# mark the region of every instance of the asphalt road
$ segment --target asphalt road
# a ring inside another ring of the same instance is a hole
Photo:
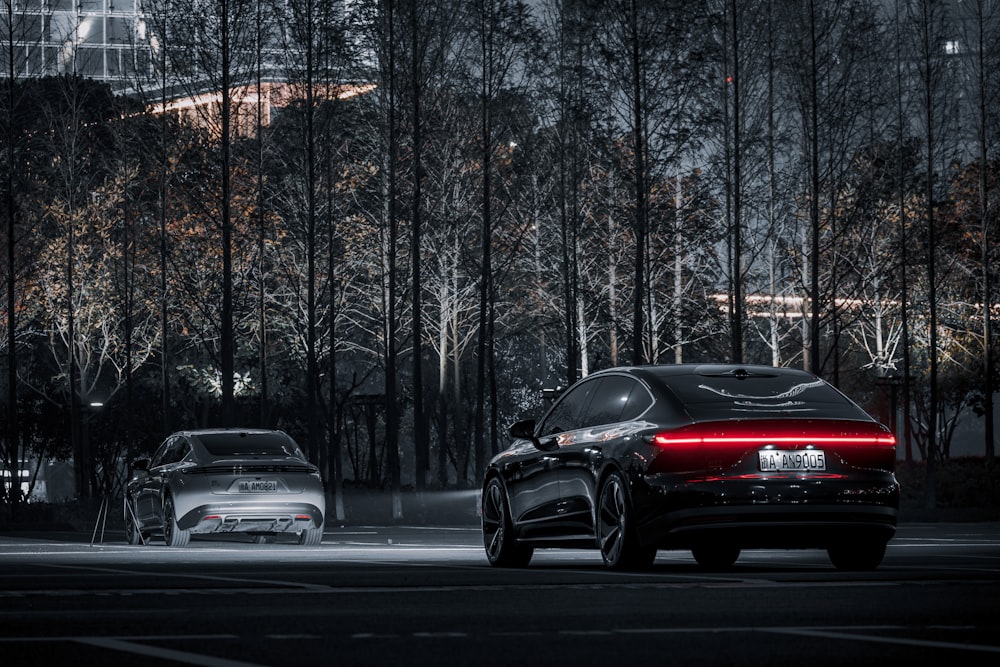
[[[680,665],[1000,665],[1000,524],[903,524],[878,571],[857,574],[834,571],[822,551],[746,551],[731,572],[701,572],[687,552],[661,552],[652,571],[625,575],[605,571],[595,551],[542,551],[525,570],[490,569],[481,550],[479,531],[471,528],[353,527],[329,529],[320,547],[194,539],[186,549],[126,545],[118,534],[90,545],[90,534],[0,534],[0,665],[202,665],[210,667],[305,665],[588,665],[635,664]]]

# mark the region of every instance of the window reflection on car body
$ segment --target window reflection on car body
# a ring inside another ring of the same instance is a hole
[[[697,385],[699,389],[704,389],[724,398],[737,399],[764,400],[777,400],[790,398],[801,394],[810,389],[823,387],[825,385],[821,379],[815,381],[796,384],[786,391],[776,395],[770,396],[760,396],[748,394],[734,394],[723,388],[717,388],[704,384]]]
[[[698,373],[703,377],[717,377],[734,378],[742,380],[753,378],[776,378],[779,374],[745,369],[746,368],[738,368],[722,372],[708,372]]]
[[[805,403],[801,401],[789,401],[782,403],[775,404],[767,403],[755,403],[751,401],[735,401],[734,404],[741,407],[754,408],[793,408],[805,405]]]

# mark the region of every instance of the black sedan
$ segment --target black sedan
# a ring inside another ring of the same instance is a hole
[[[536,547],[597,547],[608,568],[631,569],[650,566],[658,549],[689,549],[703,568],[730,568],[744,548],[824,548],[837,569],[861,570],[877,568],[895,531],[900,489],[895,476],[895,439],[891,432],[830,384],[811,374],[793,369],[739,365],[676,365],[618,368],[596,373],[571,386],[537,423],[527,419],[510,427],[514,443],[490,462],[484,478],[481,513],[486,555],[493,566],[526,566]]]

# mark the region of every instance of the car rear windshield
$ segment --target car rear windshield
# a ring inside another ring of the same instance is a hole
[[[202,434],[199,439],[211,455],[219,457],[250,456],[286,456],[302,458],[302,454],[295,442],[285,434],[277,433],[236,433]]]
[[[833,387],[821,379],[800,375],[770,374],[764,372],[737,375],[728,373],[688,375],[664,378],[671,389],[684,405],[691,417],[697,421],[720,419],[735,419],[781,417],[826,418],[871,420],[864,411]]]

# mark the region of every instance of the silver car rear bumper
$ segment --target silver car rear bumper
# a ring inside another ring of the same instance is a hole
[[[324,519],[322,510],[314,505],[302,503],[276,503],[223,503],[202,505],[193,509],[177,520],[178,527],[183,530],[189,530],[194,534],[229,533],[233,532],[258,533],[298,533],[307,529],[322,528]]]

